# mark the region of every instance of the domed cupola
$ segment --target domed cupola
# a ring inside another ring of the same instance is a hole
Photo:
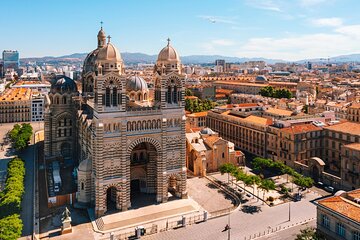
[[[139,91],[148,90],[148,87],[146,81],[142,78],[136,75],[135,76],[131,76],[127,81],[126,86],[127,91]]]
[[[51,82],[51,92],[54,93],[60,93],[60,94],[68,92],[73,93],[77,92],[77,86],[74,80],[63,75],[57,75]]]
[[[106,35],[102,27],[101,28],[99,31],[97,36],[98,40],[98,48],[101,48],[105,46],[106,44]]]
[[[158,57],[156,65],[156,71],[161,74],[165,73],[176,72],[181,73],[181,63],[179,55],[175,49],[170,44],[170,39],[167,39],[168,42],[167,46],[162,49],[158,55]]]
[[[128,98],[130,101],[130,106],[149,106],[149,90],[146,82],[142,77],[135,75],[128,78],[126,84],[126,89]]]
[[[121,57],[121,55],[117,48],[110,41],[111,36],[108,36],[108,42],[104,47],[100,48],[98,54],[97,53],[96,63],[99,74],[104,74],[105,72],[114,71],[118,72],[121,74],[123,71],[123,61]]]

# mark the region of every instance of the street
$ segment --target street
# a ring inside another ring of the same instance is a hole
[[[287,228],[285,231],[292,229],[292,225],[296,226],[298,230],[300,222],[311,221],[316,217],[316,207],[310,201],[321,196],[310,191],[302,201],[290,203],[291,213],[291,219],[289,222],[289,204],[282,204],[274,207],[270,207],[261,203],[263,202],[254,200],[246,204],[248,206],[254,206],[257,211],[248,212],[246,213],[242,211],[242,208],[230,215],[231,239],[248,239],[252,236],[269,232],[268,237],[271,237],[271,230]],[[227,239],[227,231],[223,232],[225,226],[229,221],[229,216],[224,216],[222,217],[216,218],[203,223],[196,224],[179,229],[160,233],[148,236],[143,238],[148,240],[152,239],[157,240],[178,239],[197,240],[201,239],[212,240],[220,240]],[[290,231],[290,235],[294,234]]]
[[[25,162],[26,173],[25,176],[25,192],[23,197],[22,204],[21,218],[24,224],[22,236],[31,236],[33,232],[33,219],[34,197],[33,195],[34,191],[34,164],[34,157],[35,157],[34,153],[36,149],[35,145],[28,145],[30,146],[19,155]]]

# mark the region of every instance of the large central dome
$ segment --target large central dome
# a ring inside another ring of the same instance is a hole
[[[97,56],[97,60],[114,61],[119,62],[117,61],[122,61],[122,59],[119,51],[118,50],[112,43],[108,42],[104,47],[100,49],[98,54]]]
[[[170,40],[168,38],[168,42],[167,46],[163,48],[160,52],[158,56],[158,61],[174,61],[179,62],[180,60],[179,54],[177,52],[170,44]]]

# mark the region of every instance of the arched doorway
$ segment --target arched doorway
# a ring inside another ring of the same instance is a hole
[[[315,164],[312,168],[312,177],[315,182],[318,182],[319,180],[319,170],[317,166]]]
[[[117,191],[116,187],[112,186],[113,187],[109,187],[106,192],[106,199],[107,213],[115,212],[116,210],[117,192]]]
[[[130,196],[131,208],[137,208],[156,203],[157,183],[157,166],[158,154],[155,147],[152,143],[146,142],[140,142],[131,150],[130,159]]]
[[[169,192],[171,196],[169,196],[168,201],[170,201],[181,197],[180,188],[181,179],[180,175],[176,174],[172,174],[174,175],[170,175],[168,179],[168,192]]]

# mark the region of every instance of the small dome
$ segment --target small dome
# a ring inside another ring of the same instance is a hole
[[[126,85],[127,91],[137,91],[148,90],[148,87],[146,81],[142,78],[136,75],[135,76],[131,76],[127,81]]]
[[[58,92],[62,93],[67,92],[77,92],[77,86],[74,80],[70,78],[63,75],[57,75],[51,82],[51,91],[54,92]]]
[[[211,129],[209,128],[205,128],[200,131],[200,133],[204,135],[208,135],[215,134],[215,132]]]
[[[176,61],[180,62],[180,58],[178,53],[177,52],[170,44],[170,40],[168,38],[168,42],[167,46],[162,49],[159,54],[158,57],[157,61]]]
[[[100,38],[106,38],[106,35],[102,27],[101,28],[99,31],[97,36]]]
[[[258,75],[255,80],[257,82],[267,82],[267,78],[263,75]]]
[[[91,171],[92,167],[92,163],[91,160],[87,159],[82,161],[81,162],[79,165],[78,170],[80,171],[87,172]]]
[[[122,61],[122,60],[121,56],[118,50],[112,43],[108,42],[107,45],[100,49],[98,54],[97,56],[97,60],[104,60],[109,61],[107,60],[113,61],[117,61],[115,62]]]

